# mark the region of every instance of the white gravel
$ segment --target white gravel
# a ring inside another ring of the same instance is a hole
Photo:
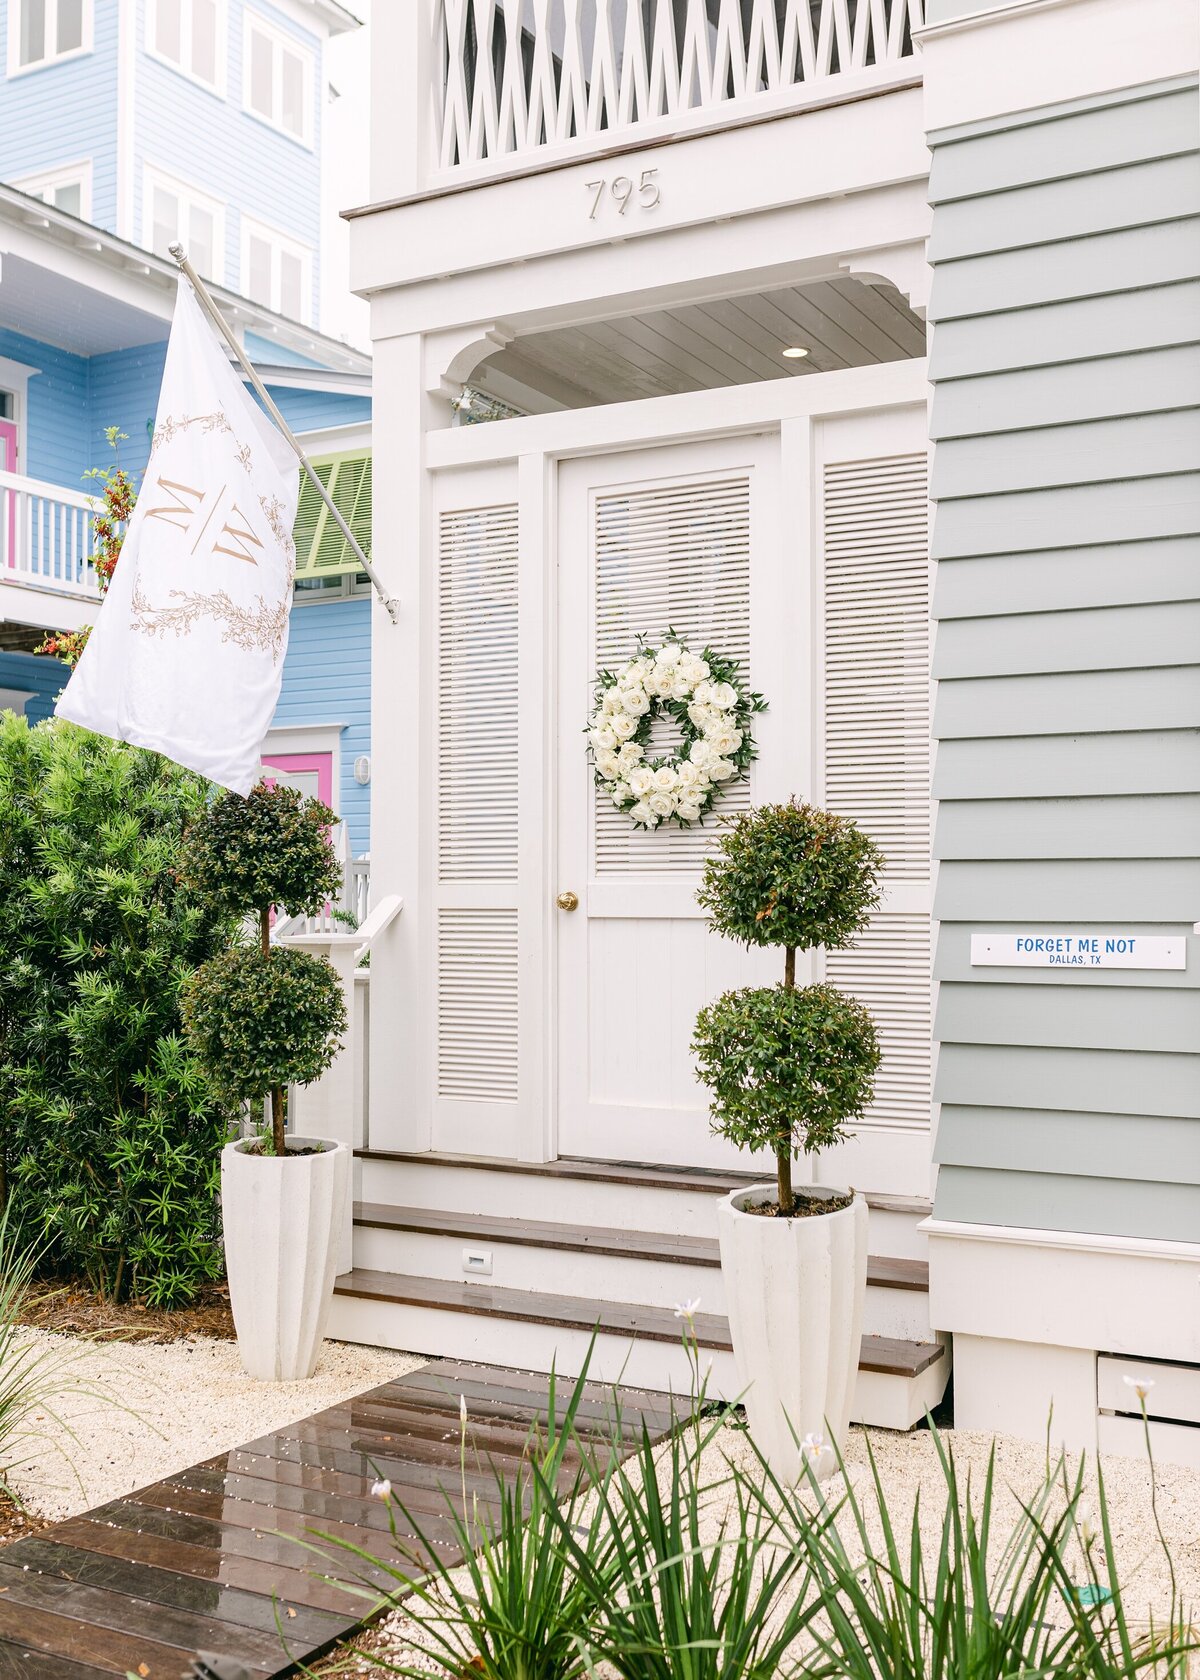
[[[22,1462],[12,1481],[32,1512],[54,1519],[64,1518],[132,1491],[419,1367],[425,1359],[401,1353],[326,1340],[313,1378],[297,1383],[263,1383],[245,1376],[233,1342],[195,1338],[162,1344],[94,1343],[32,1329],[24,1334],[71,1360],[63,1375],[72,1386],[36,1415],[27,1427],[35,1433],[15,1445],[11,1456]]]

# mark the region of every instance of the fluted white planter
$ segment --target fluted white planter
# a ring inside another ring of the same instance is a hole
[[[289,1152],[283,1157],[248,1154],[252,1139],[227,1144],[222,1157],[222,1215],[227,1275],[241,1361],[249,1376],[270,1382],[305,1379],[313,1374],[331,1303],[338,1238],[349,1185],[349,1152],[346,1145],[329,1140],[288,1136]],[[321,1145],[318,1154],[292,1154],[291,1147]]]
[[[794,1485],[802,1472],[801,1442],[819,1435],[826,1444],[813,1460],[817,1475],[828,1475],[835,1465],[832,1443],[843,1446],[847,1433],[859,1358],[868,1253],[866,1201],[858,1194],[850,1205],[833,1213],[786,1219],[755,1215],[742,1209],[778,1198],[775,1185],[761,1185],[733,1193],[719,1204],[720,1249],[734,1353],[751,1435],[781,1481]],[[845,1194],[821,1187],[805,1187],[808,1194]]]

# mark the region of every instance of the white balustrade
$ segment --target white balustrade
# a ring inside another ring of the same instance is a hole
[[[76,596],[99,597],[98,582],[92,562],[95,549],[93,529],[94,497],[7,471],[0,471],[0,583],[11,582]]]
[[[834,95],[838,84],[883,81],[913,55],[912,31],[922,25],[924,0],[435,0],[433,156],[442,170],[504,158],[518,163],[547,148],[582,152],[635,135],[626,132],[668,121],[671,133],[708,125],[770,100],[774,108],[803,104],[817,94]]]

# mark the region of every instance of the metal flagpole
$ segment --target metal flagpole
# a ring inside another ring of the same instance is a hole
[[[356,558],[377,592],[393,623],[399,623],[399,602],[387,592],[381,578],[364,552],[283,416],[188,258],[181,244],[173,244],[168,248],[180,270],[190,282],[200,303],[229,346],[267,411],[296,454],[300,464],[321,497]]]

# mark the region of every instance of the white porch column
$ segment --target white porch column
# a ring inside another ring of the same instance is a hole
[[[325,1138],[342,1143],[351,1151],[351,1194],[347,1197],[343,1224],[337,1238],[336,1274],[351,1270],[354,1187],[358,1175],[354,1170],[353,1152],[358,1143],[355,1124],[357,1097],[354,1085],[359,1062],[352,1045],[355,1015],[354,974],[365,941],[359,933],[319,932],[289,936],[287,945],[328,959],[338,973],[346,1006],[348,1023],[346,1038],[331,1066],[319,1079],[306,1086],[292,1086],[290,1093],[290,1130],[297,1135]]]

